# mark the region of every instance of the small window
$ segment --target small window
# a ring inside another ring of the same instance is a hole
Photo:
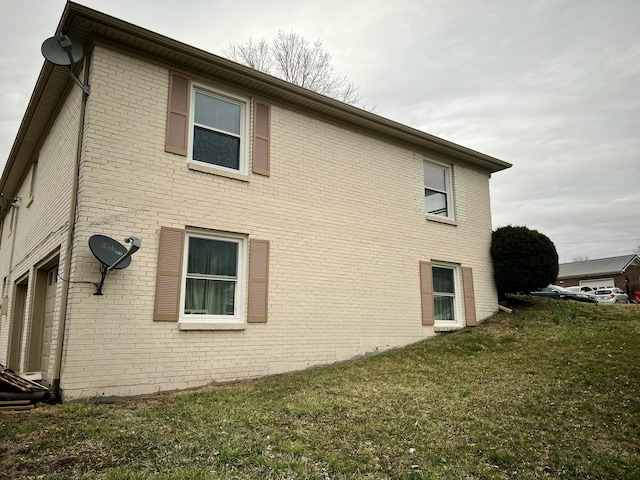
[[[451,178],[451,168],[447,166],[425,161],[424,164],[424,183],[426,214],[433,215],[449,218],[453,218]]]
[[[246,289],[244,268],[246,253],[246,239],[242,237],[222,234],[218,235],[195,232],[187,232],[184,264],[182,310],[181,319],[188,321],[207,321],[231,323],[244,322],[244,293]]]
[[[192,97],[192,111],[190,137],[190,144],[191,160],[233,171],[243,173],[247,173],[246,146],[245,132],[249,129],[245,126],[247,105],[246,101],[198,89],[194,89]]]

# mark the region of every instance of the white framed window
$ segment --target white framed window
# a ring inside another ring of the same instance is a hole
[[[196,85],[192,88],[190,115],[189,142],[189,159],[194,162],[215,167],[227,171],[248,174],[248,136],[249,129],[248,122],[249,100],[244,98],[201,87]]]
[[[244,323],[246,319],[246,280],[247,240],[245,236],[222,233],[214,233],[198,231],[187,231],[184,249],[180,322],[217,323]]]
[[[434,324],[436,327],[441,326],[462,326],[463,322],[462,314],[461,299],[460,268],[456,265],[433,263],[432,266],[433,291],[434,311]]]
[[[425,207],[427,215],[434,215],[450,219],[454,218],[453,210],[452,179],[452,168],[446,165],[424,160],[424,183]]]

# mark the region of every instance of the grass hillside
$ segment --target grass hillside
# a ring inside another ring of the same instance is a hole
[[[440,336],[411,346],[342,364],[237,384],[106,404],[41,405],[30,411],[0,412],[0,478],[67,479],[366,479],[640,479],[640,305],[595,305],[521,298],[513,314],[500,313],[474,328]]]

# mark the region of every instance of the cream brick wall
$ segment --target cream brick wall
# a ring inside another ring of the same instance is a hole
[[[434,335],[433,327],[422,327],[418,261],[434,259],[473,267],[478,317],[485,318],[497,309],[489,255],[491,228],[488,174],[462,165],[454,165],[456,226],[424,219],[423,154],[272,104],[271,177],[250,175],[247,182],[187,169],[186,158],[164,152],[168,71],[162,67],[98,46],[93,54],[80,181],[79,215],[74,242],[73,281],[98,281],[99,265],[88,249],[87,239],[96,232],[120,239],[132,234],[141,237],[143,244],[128,269],[109,272],[101,297],[91,285],[74,284],[70,291],[62,384],[66,399],[97,396],[142,394],[267,375],[347,359],[355,356],[408,344]],[[268,324],[249,324],[241,331],[179,331],[177,323],[152,321],[160,226],[201,228],[241,233],[271,242]],[[212,87],[224,87],[211,80]]]
[[[67,251],[66,245],[72,184],[76,160],[81,94],[80,89],[73,89],[65,100],[56,119],[36,156],[38,163],[35,178],[32,182],[33,166],[29,169],[16,195],[22,199],[18,204],[17,217],[13,231],[8,226],[11,213],[6,217],[0,245],[0,274],[7,283],[8,313],[2,316],[0,324],[0,363],[6,365],[9,342],[10,322],[13,312],[15,282],[26,277],[31,288],[34,284],[35,269],[41,262],[58,253],[62,262]],[[26,369],[29,339],[32,323],[32,312],[30,306],[26,311],[22,332],[20,368]],[[58,299],[54,316],[59,317],[59,304],[62,282],[57,282]],[[52,361],[43,373],[45,380],[51,380],[53,365]],[[26,305],[31,306],[33,289],[28,287]],[[57,329],[54,325],[52,342],[54,346],[57,339]],[[55,356],[55,349],[50,353]]]

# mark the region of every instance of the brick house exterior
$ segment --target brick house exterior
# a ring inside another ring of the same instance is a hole
[[[556,283],[564,287],[583,285],[607,287],[605,286],[614,286],[626,292],[628,287],[630,295],[630,300],[635,300],[635,292],[640,292],[640,257],[634,253],[628,255],[596,259],[560,264],[558,277]]]
[[[492,231],[489,190],[490,175],[511,166],[507,163],[309,91],[82,6],[68,2],[58,28],[83,46],[85,55],[75,71],[91,92],[86,96],[63,69],[45,62],[1,180],[0,274],[3,280],[0,325],[0,363],[18,371],[37,371],[66,400],[106,396],[130,396],[258,377],[339,361],[416,342],[444,331],[475,325],[498,310],[489,251]],[[101,295],[95,295],[101,266],[87,243],[97,233],[121,241],[132,234],[143,241],[128,268],[111,270],[106,276]]]

